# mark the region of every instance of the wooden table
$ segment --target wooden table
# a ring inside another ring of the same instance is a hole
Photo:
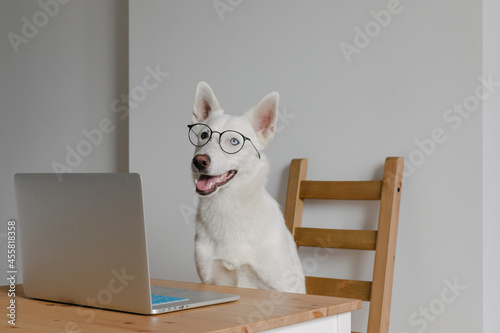
[[[268,330],[272,332],[316,332],[345,333],[350,332],[351,321],[350,312],[361,307],[361,301],[341,298],[285,293],[273,291],[258,290],[162,280],[152,280],[153,284],[167,287],[204,290],[241,295],[241,299],[234,302],[151,316],[125,313],[30,299],[24,297],[22,285],[17,285],[14,298],[8,296],[9,286],[0,287],[0,306],[2,310],[0,331],[6,331],[5,328],[14,328],[7,322],[11,319],[7,315],[10,298],[15,300],[15,332],[166,332],[180,332],[184,333],[203,332],[256,332]]]

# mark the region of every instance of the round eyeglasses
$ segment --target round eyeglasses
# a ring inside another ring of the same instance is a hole
[[[197,124],[188,125],[188,137],[190,141],[193,145],[197,147],[201,147],[205,145],[210,142],[212,137],[213,133],[219,133],[219,140],[218,142],[220,147],[225,153],[230,154],[234,154],[240,151],[243,147],[246,141],[249,141],[256,151],[260,160],[261,157],[260,154],[255,146],[249,138],[238,132],[233,130],[227,130],[222,132],[214,131],[207,125],[200,123],[195,123]]]

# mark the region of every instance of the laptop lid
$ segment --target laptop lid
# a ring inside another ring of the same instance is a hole
[[[140,176],[136,174],[75,174],[64,174],[62,181],[54,174],[15,174],[15,181],[19,231],[22,258],[24,290],[27,297],[141,313],[151,313],[150,282]]]

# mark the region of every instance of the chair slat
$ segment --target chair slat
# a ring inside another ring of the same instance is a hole
[[[363,301],[370,301],[370,298],[372,282],[368,281],[347,280],[341,279],[325,278],[306,276],[306,288],[307,294],[311,294],[349,298],[359,299]]]
[[[300,185],[300,193],[299,195],[301,199],[319,199],[342,200],[379,200],[381,197],[382,181],[313,181],[303,180]]]
[[[298,246],[323,247],[343,249],[366,250],[375,250],[376,246],[377,232],[376,230],[354,230],[332,229],[306,228],[303,227],[299,228],[295,228],[295,241]]]

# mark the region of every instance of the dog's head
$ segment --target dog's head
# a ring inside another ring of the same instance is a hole
[[[275,134],[278,115],[278,107],[279,95],[275,92],[268,94],[254,107],[242,116],[233,116],[224,114],[210,86],[204,82],[200,82],[197,86],[193,110],[192,121],[189,131],[190,141],[196,146],[191,165],[197,193],[204,196],[212,194],[221,189],[232,187],[238,184],[242,185],[246,182],[252,182],[252,177],[258,174],[266,165],[265,158],[261,153]]]

